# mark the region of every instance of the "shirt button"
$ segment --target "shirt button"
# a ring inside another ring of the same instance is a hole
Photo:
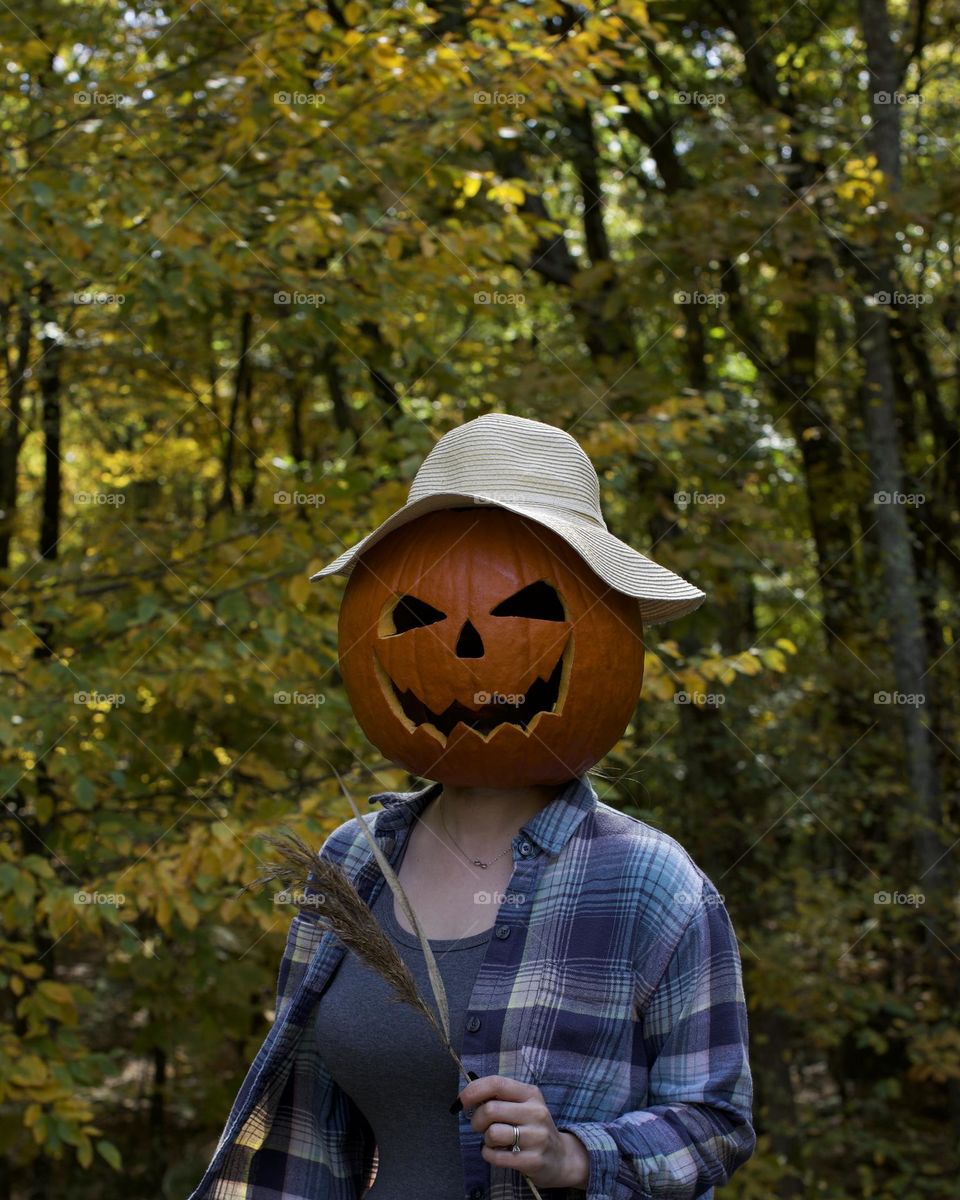
[[[504,939],[510,936],[510,928],[506,925],[497,925],[495,932],[495,936],[500,939]]]
[[[485,1193],[483,1189],[479,1188],[474,1188],[469,1193],[469,1200],[483,1200]]]
[[[474,1015],[467,1020],[466,1025],[467,1031],[474,1032],[480,1028],[481,1022],[480,1018]]]
[[[531,846],[529,842],[525,841],[521,843],[519,849],[521,856],[528,856],[531,850]]]

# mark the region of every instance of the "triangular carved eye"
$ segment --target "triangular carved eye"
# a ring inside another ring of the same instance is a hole
[[[562,603],[558,594],[552,586],[541,580],[525,587],[503,601],[490,611],[492,616],[516,616],[543,620],[562,621],[566,619]]]
[[[444,619],[446,614],[422,600],[410,595],[405,595],[400,597],[392,612],[394,633],[398,634],[406,632],[412,629],[427,626]]]

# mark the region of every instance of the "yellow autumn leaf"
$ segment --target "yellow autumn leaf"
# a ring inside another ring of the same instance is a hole
[[[654,699],[662,701],[672,700],[675,693],[675,687],[672,679],[665,673],[651,674],[649,678],[645,678],[645,686],[648,694]]]
[[[860,179],[851,179],[843,182],[837,188],[837,194],[840,199],[847,200],[865,205],[869,204],[874,198],[874,189],[867,181]]]
[[[320,32],[325,28],[328,19],[326,13],[320,9],[312,9],[307,12],[305,16],[305,22],[308,28],[313,32]]]
[[[625,103],[632,109],[639,109],[643,107],[643,103],[639,89],[636,84],[627,82],[621,85],[621,95]]]
[[[469,173],[464,178],[461,185],[464,196],[469,199],[477,195],[482,184],[482,176],[476,173]]]
[[[21,1087],[31,1087],[39,1085],[45,1082],[48,1076],[47,1066],[41,1058],[35,1055],[25,1055],[15,1062],[9,1074],[10,1081]]]
[[[617,9],[623,16],[628,17],[634,22],[637,22],[645,26],[649,24],[649,16],[648,7],[644,0],[622,0]]]
[[[762,653],[762,658],[764,665],[771,669],[781,673],[785,672],[787,668],[787,664],[785,656],[783,652],[776,648],[766,648]]]
[[[310,583],[308,577],[304,574],[297,574],[289,582],[287,588],[288,595],[293,603],[298,605],[305,604],[310,597],[311,593]]]
[[[75,1001],[74,994],[67,985],[51,980],[44,980],[37,984],[37,990],[58,1004],[73,1006]]]
[[[181,921],[187,929],[193,930],[198,925],[200,914],[194,905],[184,898],[179,897],[174,900],[176,911]]]
[[[512,203],[516,205],[521,205],[525,197],[524,191],[517,183],[510,181],[504,181],[492,186],[486,193],[487,199],[504,203]]]
[[[374,48],[373,54],[378,63],[383,67],[390,70],[400,68],[404,65],[404,59],[399,55],[394,47],[386,42],[378,42]]]

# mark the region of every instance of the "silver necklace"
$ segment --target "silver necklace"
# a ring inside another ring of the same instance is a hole
[[[506,849],[499,854],[493,859],[488,862],[483,862],[476,858],[469,860],[475,865],[483,869],[486,869],[495,862],[512,848],[512,842]],[[465,853],[450,833],[445,821],[442,806],[440,809],[440,820],[447,834],[464,857],[469,859],[469,855]]]

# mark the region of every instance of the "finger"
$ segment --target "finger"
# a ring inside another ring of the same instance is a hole
[[[497,1121],[486,1129],[482,1139],[483,1144],[488,1150],[509,1153],[516,1159],[524,1151],[533,1148],[529,1145],[531,1130],[521,1128],[520,1141],[520,1150],[514,1154],[513,1148],[515,1132],[513,1124]]]
[[[515,1124],[519,1126],[529,1125],[534,1111],[525,1100],[518,1102],[495,1099],[480,1104],[472,1113],[470,1123],[475,1132],[482,1133],[497,1123],[512,1127]]]
[[[455,1115],[464,1108],[462,1101],[461,1096],[459,1093],[458,1095],[450,1106],[449,1110],[451,1114]],[[478,1079],[476,1073],[472,1071],[467,1071],[468,1077],[471,1081]]]
[[[520,1102],[530,1098],[537,1090],[533,1085],[500,1075],[492,1075],[479,1078],[465,1086],[458,1096],[465,1109],[475,1107],[491,1099],[499,1099]]]

